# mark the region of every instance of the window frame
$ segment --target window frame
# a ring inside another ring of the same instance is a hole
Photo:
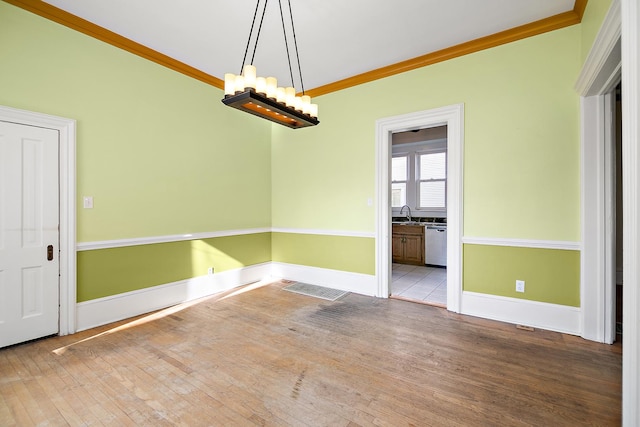
[[[406,203],[411,209],[411,213],[413,217],[447,217],[448,160],[447,139],[441,139],[403,144],[392,145],[392,149],[391,158],[407,156],[407,174]],[[422,154],[434,154],[441,152],[445,152],[445,176],[444,180],[445,186],[445,207],[419,207],[419,191],[420,187],[419,166],[419,156]],[[401,206],[397,207],[391,206],[391,213],[393,217],[404,216],[400,214]],[[389,186],[390,193],[392,183],[397,182],[391,179]]]
[[[447,165],[448,161],[448,155],[446,147],[442,148],[434,148],[415,151],[415,164],[416,162],[415,177],[416,186],[415,190],[416,194],[415,198],[416,210],[420,211],[424,210],[436,212],[438,211],[446,213],[447,207],[447,181],[448,169]],[[444,167],[445,171],[444,178],[432,179],[423,179],[420,175],[421,168],[420,161],[420,155],[438,154],[443,152],[445,156],[444,161]],[[421,206],[420,193],[420,184],[423,182],[444,182],[444,206],[440,207],[430,206]]]

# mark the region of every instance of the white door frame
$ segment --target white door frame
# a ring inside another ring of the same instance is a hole
[[[582,338],[612,344],[615,338],[615,259],[612,252],[615,248],[615,229],[611,209],[614,203],[611,183],[615,180],[612,155],[615,151],[613,136],[614,99],[612,92],[621,79],[621,25],[619,0],[613,1],[576,84],[576,89],[581,96],[581,231],[582,238],[581,259],[581,298]]]
[[[640,424],[640,372],[638,368],[640,361],[640,314],[637,310],[640,306],[640,268],[638,261],[640,254],[640,173],[640,90],[640,7],[637,0],[621,0],[622,40],[622,105],[623,203],[624,236],[623,247],[623,337],[622,404],[622,416],[623,426],[636,426]]]
[[[391,238],[390,178],[391,160],[391,137],[393,133],[443,125],[447,126],[447,285],[447,309],[459,313],[461,308],[462,282],[462,235],[463,171],[462,167],[464,110],[463,103],[450,106],[381,119],[376,121],[376,265],[377,297],[387,298],[390,294],[391,272]]]
[[[0,120],[20,124],[57,130],[59,134],[59,175],[60,197],[59,203],[60,215],[60,276],[59,287],[60,297],[59,320],[59,335],[67,335],[75,332],[76,324],[76,193],[75,165],[76,125],[75,120],[39,113],[16,109],[0,105]]]
[[[598,158],[597,144],[589,139],[589,126],[604,122],[604,95],[615,79],[622,78],[622,107],[623,213],[624,230],[623,253],[623,307],[622,426],[636,426],[640,424],[640,372],[638,368],[640,361],[640,312],[640,268],[638,261],[640,254],[640,154],[640,62],[638,56],[640,49],[640,8],[636,0],[613,0],[575,87],[582,97],[583,112],[582,117],[583,189],[582,214],[583,254],[581,262],[583,333],[584,338],[605,340],[605,291],[603,282],[597,283],[598,273],[604,271],[604,258],[597,255],[602,249],[598,239],[606,231],[602,221],[596,221],[587,209],[594,208],[602,215],[605,201],[601,194],[597,194],[597,189],[589,186],[595,182],[604,182],[604,174],[599,178],[590,177],[589,170],[595,174],[606,173],[600,168],[595,167],[593,160]],[[616,61],[612,59],[619,41],[620,67],[617,71]],[[597,127],[591,129],[598,138],[604,138],[604,132],[599,132]],[[600,265],[589,265],[593,261]],[[590,226],[598,227],[592,230]]]

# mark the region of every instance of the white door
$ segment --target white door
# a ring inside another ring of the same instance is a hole
[[[0,348],[9,345],[57,333],[59,329],[59,240],[58,131],[54,130],[0,121]]]

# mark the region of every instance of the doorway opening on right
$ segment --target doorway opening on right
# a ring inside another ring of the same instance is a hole
[[[447,146],[447,126],[443,125],[393,133],[391,139],[391,180],[390,184],[392,244],[392,268],[391,297],[447,308]]]

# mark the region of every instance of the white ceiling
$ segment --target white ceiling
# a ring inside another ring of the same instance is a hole
[[[385,66],[565,12],[573,10],[575,0],[400,0],[388,1],[364,0],[291,0],[305,89],[311,89]],[[257,0],[44,0],[50,4],[221,79],[226,72],[239,73]],[[290,79],[277,0],[271,0],[268,5],[254,63],[260,76],[276,76],[281,86],[290,85]],[[292,57],[296,89],[300,90],[295,63]],[[282,0],[283,8],[287,19],[287,1]]]

